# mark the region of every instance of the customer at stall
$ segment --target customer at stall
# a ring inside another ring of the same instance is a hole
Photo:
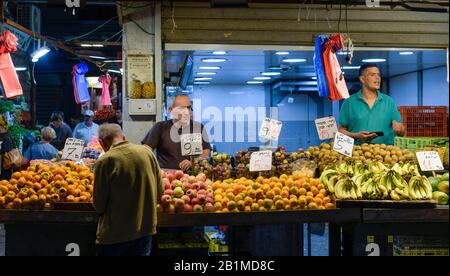
[[[0,116],[0,180],[8,180],[10,179],[13,172],[13,168],[5,168],[4,159],[3,161],[5,154],[6,154],[11,151],[15,148],[13,140],[11,134],[9,130],[9,126],[7,121],[1,113]]]
[[[97,136],[98,131],[99,127],[96,123],[93,122],[94,112],[91,110],[85,110],[83,113],[84,117],[84,121],[78,124],[75,128],[73,132],[73,138],[84,140],[86,145],[90,142],[93,136]]]
[[[199,158],[207,158],[210,156],[211,148],[207,134],[202,124],[192,120],[192,106],[190,98],[186,95],[176,95],[168,110],[172,116],[171,120],[156,123],[148,133],[142,142],[156,151],[159,163],[161,168],[174,169],[179,169],[186,171],[192,167],[190,156],[183,156],[182,153],[180,137],[184,134],[191,134],[200,133],[202,137],[202,152],[199,156]]]
[[[106,153],[96,162],[94,170],[95,180],[93,202],[95,209],[100,215],[97,232],[97,254],[101,256],[123,256],[128,255],[149,256],[151,249],[152,237],[156,232],[157,199],[162,195],[163,191],[160,169],[152,151],[147,145],[136,145],[126,141],[119,124],[104,124],[99,127],[99,140]]]
[[[64,122],[64,113],[62,112],[53,112],[50,119],[50,127],[52,127],[56,134],[56,137],[51,143],[54,147],[61,151],[64,147],[66,139],[72,137],[72,131],[70,127]]]
[[[386,144],[393,145],[395,135],[404,136],[405,132],[405,128],[401,123],[401,117],[395,104],[391,97],[379,91],[381,83],[381,74],[377,64],[363,64],[359,70],[359,79],[362,85],[361,90],[344,101],[339,117],[340,126],[338,130],[342,133],[355,139],[355,143],[360,144],[365,142],[369,143]]]
[[[54,158],[58,155],[58,150],[49,143],[56,138],[56,134],[53,128],[49,127],[45,127],[41,129],[41,141],[36,142],[30,145],[23,155],[22,165],[27,166],[31,160],[41,159],[50,160]]]

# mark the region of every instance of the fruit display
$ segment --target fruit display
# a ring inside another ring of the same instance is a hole
[[[197,175],[201,173],[205,174],[208,179],[212,179],[213,175],[213,168],[212,166],[207,159],[201,159],[203,160],[197,159],[195,159],[193,163],[193,166],[191,171],[191,175]]]
[[[98,159],[99,157],[104,151],[98,140],[99,139],[93,138],[90,143],[88,143],[86,147],[83,150],[82,157],[85,158],[94,159]]]
[[[393,165],[398,162],[410,162],[415,160],[415,155],[407,149],[402,150],[397,146],[393,146],[382,144],[363,144],[361,145],[355,145],[353,148],[352,158],[346,156],[342,159],[345,161],[353,160],[355,162],[359,161],[365,164],[369,164],[375,162],[381,162],[386,165]],[[333,150],[333,142],[329,143],[331,144],[323,143],[319,146],[311,147],[307,151],[311,153],[314,161],[318,164],[320,171],[323,171],[326,166],[336,162],[339,160],[340,154]]]
[[[367,164],[360,162],[354,164],[345,162],[339,162],[325,168],[320,177],[320,182],[326,186],[328,191],[334,194],[336,199],[351,200],[365,199],[378,200],[388,199],[395,200],[428,200],[432,198],[432,187],[429,180],[424,176],[420,175],[417,165],[413,163],[406,163],[401,165],[397,162],[391,167],[386,166],[380,161]]]
[[[213,155],[213,162],[214,166],[213,171],[213,176],[215,180],[222,180],[231,178],[233,175],[233,168],[231,162],[231,156],[230,156],[226,153],[218,154],[220,153],[215,152]]]
[[[163,171],[161,176],[164,188],[164,193],[161,197],[158,206],[158,211],[167,213],[184,212],[213,212],[214,210],[213,192],[211,187],[212,181],[206,178],[206,175],[201,173],[196,176],[191,176],[180,171],[175,171],[169,172]]]
[[[448,173],[444,173],[443,175],[438,175],[430,177],[429,176],[429,180],[431,184],[433,192],[432,194],[432,198],[437,201],[439,205],[448,205],[449,182],[449,177]]]
[[[253,179],[257,177],[257,173],[253,172],[250,172],[250,162],[251,152],[247,150],[240,150],[242,151],[238,151],[235,155],[235,172],[236,178],[239,178],[243,177],[251,179]]]
[[[142,86],[142,97],[146,99],[154,99],[155,97],[155,84],[152,82],[144,82]]]
[[[15,209],[36,209],[51,208],[53,203],[60,202],[91,202],[92,198],[94,177],[93,173],[89,171],[89,167],[78,165],[71,161],[67,161],[62,164],[53,164],[49,166],[41,164],[32,164],[25,170],[12,173],[12,178],[8,181],[4,180],[0,181],[0,208]]]
[[[261,176],[254,180],[244,178],[232,179],[228,179],[224,181],[215,181],[212,185],[214,192],[214,206],[217,212],[240,212],[263,211],[288,210],[315,209],[335,208],[335,206],[323,184],[319,183],[318,179],[311,178],[302,172],[297,171],[292,175],[283,175],[276,177],[265,178]]]
[[[100,123],[108,121],[115,118],[116,114],[116,111],[114,110],[108,110],[104,109],[106,110],[99,110],[95,111],[94,119],[92,119],[96,122],[100,122]]]
[[[138,99],[142,97],[142,85],[140,80],[132,80],[131,85],[131,86],[129,89],[129,98],[134,99]]]

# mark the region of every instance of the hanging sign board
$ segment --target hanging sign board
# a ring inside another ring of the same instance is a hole
[[[316,119],[315,121],[316,127],[318,134],[320,140],[333,139],[335,134],[338,132],[336,121],[334,117],[330,116],[331,117],[327,117]]]
[[[416,154],[420,167],[422,171],[437,171],[444,170],[444,168],[438,152],[434,151],[427,151],[423,152],[416,152]]]
[[[68,138],[65,143],[64,149],[63,150],[62,159],[65,160],[79,161],[82,157],[82,153],[84,148],[85,141],[83,140],[72,138]]]

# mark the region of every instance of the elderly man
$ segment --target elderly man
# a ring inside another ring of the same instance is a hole
[[[201,134],[202,152],[197,157],[204,158],[209,157],[211,149],[208,137],[202,124],[192,120],[192,107],[190,98],[186,95],[176,95],[171,106],[168,109],[173,119],[156,123],[148,133],[142,142],[156,151],[159,163],[162,168],[173,169],[180,169],[186,171],[192,167],[191,156],[186,155],[182,156],[182,145],[180,139],[181,135],[188,134]]]
[[[99,127],[99,140],[106,153],[96,162],[94,171],[95,179],[93,201],[95,209],[100,215],[97,232],[97,254],[105,256],[123,256],[127,255],[138,256],[149,256],[151,249],[152,235],[156,233],[157,200],[163,192],[159,166],[152,151],[148,146],[132,144],[126,140],[119,125],[115,124],[105,124]]]
[[[96,123],[93,122],[94,112],[91,110],[87,110],[83,112],[84,117],[84,121],[78,124],[75,128],[73,132],[73,138],[84,140],[86,145],[90,142],[93,136],[97,136],[98,131],[99,127]]]

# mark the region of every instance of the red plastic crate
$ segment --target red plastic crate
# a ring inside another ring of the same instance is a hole
[[[406,129],[406,137],[448,137],[448,126],[447,122],[448,118],[448,107],[444,106],[402,106],[398,108],[402,118],[403,124]]]

